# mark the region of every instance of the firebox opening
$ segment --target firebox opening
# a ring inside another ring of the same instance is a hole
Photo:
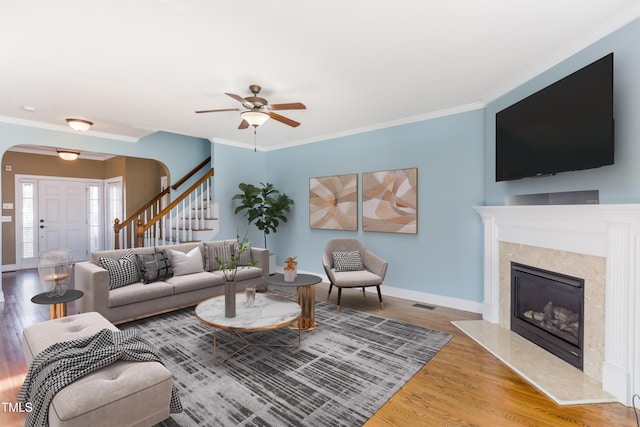
[[[512,303],[511,330],[517,333],[578,368],[583,370],[583,348],[584,280],[554,272],[511,262],[511,287]]]

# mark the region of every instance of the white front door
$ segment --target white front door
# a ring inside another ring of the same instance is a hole
[[[71,250],[73,252],[73,262],[87,260],[88,255],[87,244],[87,198],[86,183],[81,181],[48,179],[38,181],[38,210],[37,223],[39,239],[38,250],[43,251],[60,248]]]

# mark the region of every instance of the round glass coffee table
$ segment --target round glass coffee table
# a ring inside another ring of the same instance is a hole
[[[254,343],[247,340],[243,334],[248,333],[282,328],[296,322],[301,314],[301,308],[296,302],[278,295],[257,293],[252,307],[247,307],[242,294],[238,294],[236,300],[236,317],[225,317],[225,299],[224,295],[207,299],[196,306],[195,313],[198,320],[202,323],[212,327],[214,340],[213,357],[215,366],[219,365],[240,352],[251,346],[285,347],[295,348],[300,346],[301,337],[299,330],[297,343],[289,344]],[[223,358],[217,359],[217,329],[229,331],[239,338],[244,345],[239,349]]]
[[[318,326],[315,320],[315,284],[322,282],[322,277],[309,274],[297,274],[296,278],[291,282],[285,282],[283,273],[276,273],[265,278],[265,283],[276,286],[291,287],[297,287],[297,292],[298,304],[301,306],[302,314],[298,323],[298,329],[307,331],[312,330]]]

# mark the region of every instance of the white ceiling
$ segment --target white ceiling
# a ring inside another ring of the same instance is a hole
[[[264,149],[284,147],[480,107],[607,34],[640,16],[640,0],[334,0],[314,1],[288,0],[263,1],[179,0],[0,0],[0,121],[66,129],[65,117],[85,118],[96,123],[90,132],[114,134],[133,140],[159,130],[253,147],[253,130],[238,130],[239,111],[195,115],[194,110],[241,107],[224,92],[249,96],[249,84],[262,85],[261,95],[273,103],[303,102],[308,109],[278,112],[303,124],[295,129],[271,120],[257,130],[257,145]],[[36,111],[24,111],[23,106],[33,107]]]

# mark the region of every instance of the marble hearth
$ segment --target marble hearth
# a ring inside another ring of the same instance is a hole
[[[604,392],[592,401],[606,401],[609,395],[626,405],[630,405],[634,394],[640,392],[640,345],[637,309],[640,305],[640,292],[636,292],[640,275],[640,238],[640,205],[489,206],[475,208],[482,218],[484,226],[484,305],[482,325],[466,325],[467,329],[476,331],[478,336],[484,336],[484,343],[475,338],[488,349],[498,341],[522,343],[509,329],[510,301],[510,265],[511,261],[551,270],[585,279],[585,350],[584,383],[586,388],[601,388]],[[576,368],[561,360],[559,364],[552,363],[562,369],[566,364],[567,374],[574,375]],[[540,363],[538,371],[544,371],[550,362]],[[546,386],[553,388],[555,372]],[[536,386],[538,381],[523,373]],[[504,361],[513,367],[509,360]]]

